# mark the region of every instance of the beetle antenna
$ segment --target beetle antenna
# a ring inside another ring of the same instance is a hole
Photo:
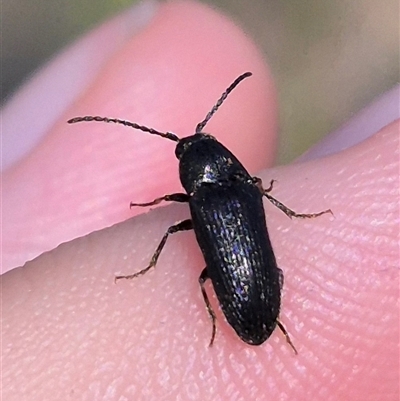
[[[219,108],[228,96],[238,84],[246,78],[251,76],[253,74],[250,72],[246,72],[241,75],[237,78],[234,81],[225,91],[210,111],[206,116],[204,120],[197,125],[195,133],[201,133],[204,127]]]
[[[76,117],[69,120],[68,119],[68,123],[71,124],[81,122],[89,122],[93,121],[119,124],[146,132],[150,134],[157,135],[171,140],[177,142],[181,139],[174,134],[170,132],[161,132],[149,127],[144,126],[125,120],[114,118],[103,117],[97,116],[85,116],[83,117]]]

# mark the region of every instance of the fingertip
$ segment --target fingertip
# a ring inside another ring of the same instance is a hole
[[[75,104],[70,113],[89,114],[96,110],[101,114],[130,119],[160,130],[175,132],[181,137],[192,134],[198,121],[202,120],[223,91],[237,76],[246,71],[252,71],[253,77],[241,85],[207,125],[207,130],[232,149],[250,170],[255,171],[270,165],[273,160],[276,148],[277,116],[276,94],[271,75],[259,51],[248,37],[230,20],[216,11],[196,2],[176,1],[162,4],[150,24],[126,43],[99,74],[93,86]],[[114,138],[120,143],[133,144],[137,147],[146,147],[146,140],[138,136],[128,135],[124,130],[125,134]],[[157,149],[152,149],[152,160],[158,160],[159,154],[166,151],[161,144]],[[137,156],[130,164],[141,163]],[[128,153],[129,146],[121,150]],[[146,153],[146,164],[150,159]]]
[[[20,88],[13,95],[2,108],[3,140],[3,149],[2,170],[9,168],[31,153],[40,142],[44,138],[54,132],[54,126],[63,116],[66,109],[87,90],[99,72],[115,53],[116,49],[123,47],[124,43],[146,25],[156,13],[157,7],[155,1],[146,1],[136,5],[125,12],[99,26],[64,49],[45,65]],[[20,139],[23,132],[23,141]]]
[[[84,46],[62,55],[64,68],[57,68],[57,58],[50,77],[42,76],[42,84],[36,86],[37,91],[57,77],[64,85],[74,87],[57,111],[51,112],[39,130],[45,134],[38,146],[14,168],[5,181],[6,185],[14,185],[13,198],[7,204],[14,209],[23,210],[22,215],[9,214],[10,235],[20,239],[21,246],[30,248],[37,228],[37,220],[44,222],[40,232],[49,233],[27,253],[20,249],[14,251],[19,257],[13,263],[22,263],[21,254],[31,257],[60,243],[130,217],[129,202],[143,202],[180,189],[177,167],[173,146],[170,142],[125,128],[100,123],[68,125],[67,121],[77,116],[96,115],[126,119],[163,131],[174,131],[180,138],[192,134],[198,122],[202,120],[223,92],[238,75],[249,70],[254,75],[236,89],[209,123],[206,130],[231,149],[251,172],[255,171],[270,164],[275,153],[277,112],[275,91],[270,73],[258,49],[237,25],[221,14],[200,3],[177,1],[161,4],[148,23],[133,35],[113,22],[106,23],[109,36],[120,38],[110,52],[110,42],[102,27],[89,34],[93,46]],[[101,60],[100,68],[90,69],[92,60]],[[53,92],[55,98],[63,98],[63,90]],[[85,74],[84,79],[78,80],[80,69]],[[79,68],[72,64],[78,60]],[[41,102],[31,102],[37,107]],[[80,53],[81,58],[71,57]]]

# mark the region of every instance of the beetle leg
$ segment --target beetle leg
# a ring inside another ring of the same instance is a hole
[[[266,190],[263,186],[263,184],[261,178],[257,177],[252,177],[252,181],[258,188],[263,195],[268,192],[271,192],[273,188],[275,182],[277,182],[278,181],[273,179],[270,181],[270,185]]]
[[[262,186],[262,182],[261,179],[257,178],[260,181],[257,181],[257,184],[261,184],[261,187],[262,191],[260,191],[264,194],[265,193],[271,192],[273,188],[274,184],[277,180],[272,179],[270,182],[270,186],[266,189],[265,190]]]
[[[132,279],[136,277],[144,274],[150,270],[151,268],[156,266],[159,256],[161,252],[165,245],[167,239],[169,235],[180,231],[184,231],[188,230],[193,229],[192,220],[188,219],[180,222],[174,225],[169,227],[167,231],[164,235],[162,239],[152,257],[149,265],[145,268],[136,273],[130,275],[122,276],[116,276],[115,281],[122,279]]]
[[[190,196],[184,193],[175,193],[173,194],[165,195],[165,196],[157,198],[150,202],[142,203],[135,203],[131,202],[130,205],[131,209],[134,206],[142,206],[140,207],[156,205],[163,201],[182,202],[180,203],[188,202],[190,197]]]
[[[266,192],[264,192],[264,194],[271,203],[282,211],[290,218],[294,217],[297,218],[313,218],[318,217],[324,214],[329,213],[333,215],[331,209],[328,209],[317,213],[305,214],[300,214],[293,211],[273,197]]]
[[[257,177],[253,177],[253,181],[255,185],[259,188],[261,193],[275,206],[283,212],[290,218],[313,218],[318,217],[324,214],[329,213],[333,215],[331,208],[317,213],[305,214],[300,214],[290,209],[282,203],[270,195],[269,192],[273,189],[273,185],[276,180],[271,180],[270,185],[267,189],[263,188],[261,179]]]
[[[282,323],[277,319],[276,322],[279,328],[285,336],[286,340],[291,347],[297,356],[298,353],[297,350],[293,344],[287,331]]]
[[[212,334],[211,339],[209,344],[210,348],[213,344],[215,338],[216,332],[216,317],[215,312],[214,312],[212,307],[205,289],[204,285],[206,281],[209,277],[207,272],[207,268],[204,268],[199,278],[199,282],[204,300],[206,305],[207,310],[211,320],[212,320]]]

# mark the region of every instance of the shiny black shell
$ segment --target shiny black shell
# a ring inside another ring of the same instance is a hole
[[[212,136],[200,133],[180,140],[176,152],[180,162],[180,178],[185,189],[190,196],[189,202],[194,232],[205,259],[208,276],[211,280],[222,310],[227,320],[242,340],[249,344],[256,345],[262,344],[271,334],[276,326],[280,308],[283,275],[277,264],[267,230],[261,190],[236,157]]]
[[[182,231],[194,229],[196,237],[205,259],[206,265],[199,277],[199,282],[206,307],[212,322],[211,346],[214,340],[216,331],[216,317],[204,286],[207,279],[211,279],[216,294],[226,319],[242,340],[251,345],[261,345],[278,326],[295,352],[297,352],[279,318],[283,277],[282,271],[278,268],[266,226],[264,209],[262,200],[264,196],[289,217],[314,218],[326,213],[332,213],[330,209],[318,213],[308,214],[298,214],[268,194],[272,190],[273,179],[268,189],[264,189],[260,179],[251,176],[235,156],[212,136],[203,132],[205,126],[235,87],[246,78],[252,75],[249,71],[238,76],[224,92],[202,121],[197,124],[194,135],[181,138],[171,132],[163,132],[122,119],[97,116],[84,116],[70,119],[68,123],[88,122],[93,121],[119,124],[170,140],[177,143],[175,153],[179,161],[180,180],[186,192],[169,194],[144,203],[132,203],[129,205],[145,207],[159,204],[162,201],[189,203],[192,219],[185,219],[169,227],[155,251],[147,267],[133,274],[116,276],[115,280],[137,278],[155,267],[169,235]]]

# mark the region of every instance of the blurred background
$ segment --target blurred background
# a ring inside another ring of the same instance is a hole
[[[280,100],[281,136],[278,163],[287,163],[302,153],[320,138],[339,126],[376,97],[392,87],[399,81],[399,0],[250,0],[246,1],[226,0],[209,0],[204,2],[230,16],[246,31],[261,48],[272,69],[277,85]],[[1,98],[3,102],[44,63],[61,49],[83,33],[112,15],[137,2],[133,0],[71,0],[67,1],[51,0],[2,0]]]

